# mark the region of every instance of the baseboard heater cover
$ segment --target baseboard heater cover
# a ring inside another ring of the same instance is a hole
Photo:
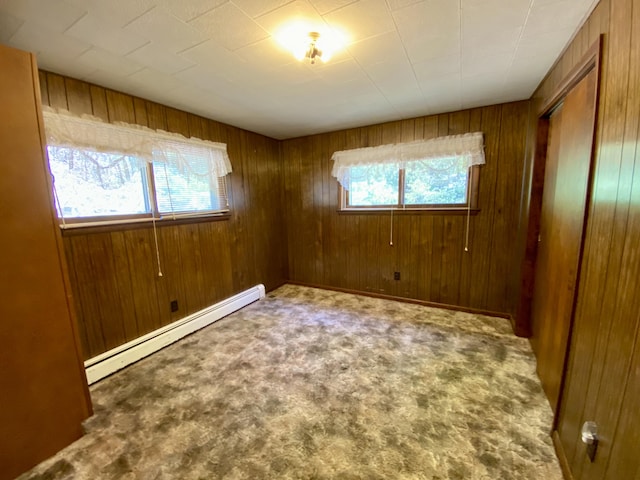
[[[88,383],[92,384],[105,377],[143,358],[188,335],[260,299],[265,297],[265,286],[260,284],[184,318],[90,359],[84,362]]]

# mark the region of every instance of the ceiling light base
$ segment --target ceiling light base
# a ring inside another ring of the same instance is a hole
[[[309,36],[310,42],[309,46],[305,54],[305,58],[309,59],[311,64],[315,64],[316,58],[322,59],[322,51],[317,46],[318,39],[320,38],[320,34],[317,32],[310,32],[308,36]]]

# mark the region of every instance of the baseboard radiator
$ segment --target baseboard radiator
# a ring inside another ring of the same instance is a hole
[[[265,286],[261,284],[233,296],[218,303],[175,322],[85,361],[85,366],[88,383],[92,384],[105,377],[127,366],[204,327],[264,297],[265,293]]]

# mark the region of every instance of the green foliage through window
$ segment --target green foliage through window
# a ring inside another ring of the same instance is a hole
[[[385,165],[379,165],[371,167],[352,167],[350,172],[351,178],[349,193],[350,204],[361,206],[372,206],[396,204],[399,198],[399,170],[393,166]]]
[[[464,157],[450,157],[410,162],[402,169],[396,165],[352,166],[349,172],[350,181],[345,203],[345,207],[404,207],[458,207],[467,205],[469,182],[469,169]]]
[[[410,162],[405,169],[404,205],[465,205],[467,200],[468,168],[463,157],[451,157],[431,160],[427,162]]]

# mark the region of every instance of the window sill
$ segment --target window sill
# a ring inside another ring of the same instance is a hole
[[[67,223],[65,227],[60,225],[61,231],[63,236],[69,236],[108,232],[129,230],[145,228],[153,228],[153,223],[152,218],[141,218],[132,220],[118,220],[88,223]],[[160,227],[176,225],[190,224],[228,220],[232,217],[230,212],[212,214],[185,216],[181,216],[174,218],[167,217],[155,220],[156,226]]]
[[[477,208],[472,208],[463,207],[459,208],[383,208],[349,208],[336,210],[339,215],[374,215],[389,214],[392,210],[394,215],[467,215],[468,213],[471,215],[477,215],[481,210]]]

